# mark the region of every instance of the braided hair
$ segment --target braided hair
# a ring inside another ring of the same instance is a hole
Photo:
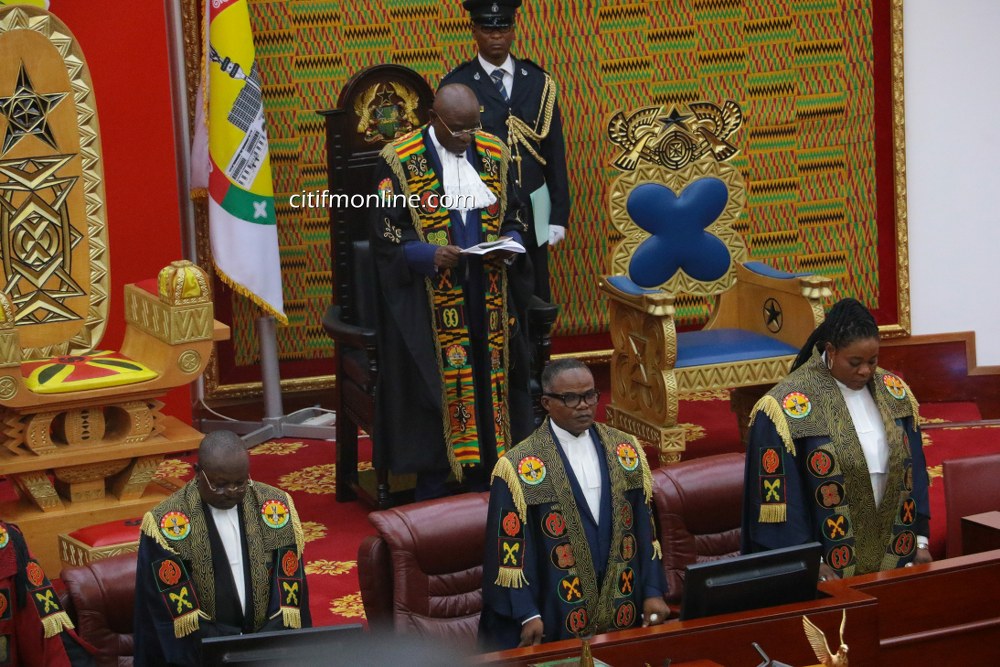
[[[834,304],[827,315],[826,319],[815,329],[799,352],[792,366],[792,371],[804,364],[811,358],[814,350],[823,350],[828,342],[838,349],[862,339],[878,338],[879,334],[878,327],[872,314],[863,304],[852,298],[845,298]]]

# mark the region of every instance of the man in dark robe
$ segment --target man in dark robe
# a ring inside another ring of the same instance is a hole
[[[486,650],[504,649],[664,622],[669,611],[662,594],[666,591],[660,552],[649,508],[653,484],[643,450],[632,436],[593,421],[598,396],[590,370],[576,359],[563,359],[552,362],[543,373],[543,405],[550,416],[537,431],[510,451],[497,463],[492,479],[483,574],[483,604],[479,630],[480,642]]]
[[[445,86],[437,93],[429,124],[385,146],[375,172],[384,205],[372,210],[370,220],[378,299],[379,380],[377,384],[374,465],[398,473],[417,473],[417,500],[446,495],[445,483],[450,471],[471,490],[486,490],[488,471],[505,449],[532,429],[526,345],[507,298],[507,271],[512,252],[495,250],[484,255],[465,254],[461,250],[508,237],[520,243],[524,229],[509,181],[507,148],[495,137],[480,131],[478,104],[472,91],[464,86]]]
[[[516,11],[522,0],[464,0],[463,5],[469,12],[478,52],[476,57],[458,66],[445,76],[440,85],[460,83],[468,86],[475,92],[480,104],[482,126],[507,144],[513,155],[511,171],[518,197],[525,207],[524,217],[527,227],[525,235],[526,257],[518,259],[514,266],[515,295],[520,301],[522,289],[551,303],[548,250],[565,237],[570,215],[570,197],[564,138],[555,82],[547,72],[528,59],[514,58],[510,52],[516,33]]]
[[[143,516],[137,565],[134,628],[136,665],[200,665],[201,638],[311,626],[302,552],[305,537],[291,498],[283,491],[249,478],[249,455],[238,435],[225,430],[208,434],[200,445],[195,478]]]

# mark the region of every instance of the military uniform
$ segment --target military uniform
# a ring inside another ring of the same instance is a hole
[[[548,265],[548,225],[568,227],[570,202],[564,139],[555,83],[547,72],[529,60],[512,57],[514,68],[509,101],[505,100],[478,57],[460,65],[446,75],[440,85],[464,84],[475,92],[481,106],[481,124],[484,129],[507,143],[512,155],[511,174],[518,198],[524,205],[523,219],[528,227],[525,242],[531,266],[527,268],[520,259],[516,268],[521,273],[533,271],[532,292],[547,301],[551,301]],[[485,2],[475,0],[464,3],[475,23],[486,28],[504,28],[512,25],[514,12],[521,2]],[[551,211],[547,221],[536,234],[535,216],[542,186],[547,190]]]

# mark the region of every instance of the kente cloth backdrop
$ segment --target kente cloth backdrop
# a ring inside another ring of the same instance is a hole
[[[608,270],[616,235],[609,221],[608,190],[617,172],[609,165],[617,152],[606,136],[607,120],[617,111],[658,104],[735,100],[744,109],[744,127],[730,139],[741,151],[733,160],[747,182],[747,205],[739,225],[752,257],[785,270],[817,272],[834,279],[835,298],[852,294],[874,309],[880,323],[900,332],[909,328],[902,129],[902,0],[742,0],[578,1],[526,0],[519,14],[513,54],[536,61],[556,77],[566,137],[574,209],[567,239],[552,251],[553,298],[563,306],[556,332],[560,336],[604,334],[607,330],[607,305],[598,293],[597,277]],[[347,78],[365,67],[389,61],[415,69],[434,86],[451,67],[476,55],[467,17],[458,0],[315,1],[311,0],[248,0],[269,129],[288,328],[278,329],[283,378],[329,373],[332,346],[319,323],[332,294],[328,211],[290,207],[290,194],[326,189],[324,125],[315,111],[333,108]],[[233,359],[220,358],[220,384],[243,380],[258,360],[253,308],[238,299],[232,305]],[[678,301],[682,323],[701,324],[708,314],[707,306],[694,298]]]

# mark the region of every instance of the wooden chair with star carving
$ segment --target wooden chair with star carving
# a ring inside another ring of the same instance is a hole
[[[609,138],[621,150],[613,165],[622,172],[612,183],[610,202],[611,221],[620,238],[612,253],[611,274],[601,277],[600,285],[610,304],[612,397],[607,413],[607,422],[657,447],[663,464],[678,462],[685,448],[684,430],[677,422],[679,394],[772,384],[783,378],[800,346],[824,316],[823,300],[831,295],[829,279],[805,273],[786,273],[751,260],[740,230],[746,190],[740,171],[728,161],[739,151],[731,141],[742,123],[742,110],[730,100],[721,106],[706,102],[679,105],[669,110],[654,106],[615,115],[609,123]],[[701,330],[678,331],[678,324],[704,312],[709,319]]]
[[[58,568],[55,534],[85,525],[98,511],[106,521],[138,515],[169,492],[150,484],[164,454],[196,449],[202,434],[162,412],[161,395],[198,378],[208,363],[215,339],[227,337],[228,329],[215,321],[207,274],[188,261],[174,262],[153,279],[125,287],[126,334],[119,351],[101,346],[109,309],[109,253],[99,126],[89,72],[78,43],[58,18],[38,8],[14,6],[0,10],[0,101],[4,136],[0,154],[0,421],[0,473],[11,481],[21,498],[0,506],[4,518],[19,523],[46,567]]]

